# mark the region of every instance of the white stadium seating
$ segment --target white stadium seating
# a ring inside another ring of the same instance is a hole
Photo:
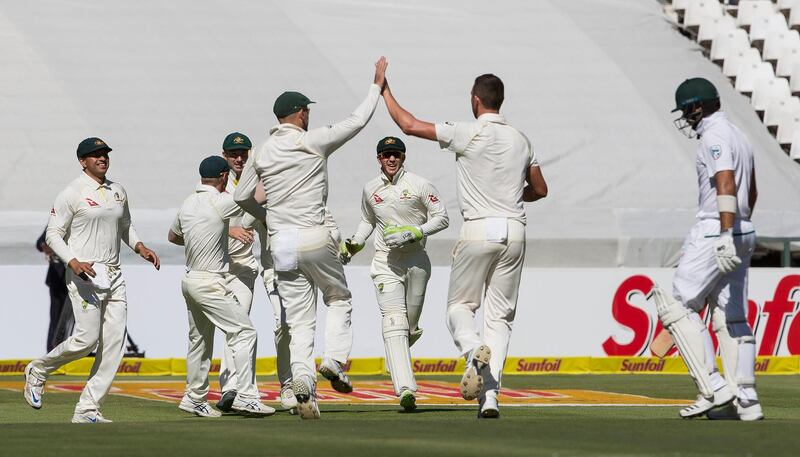
[[[721,67],[722,73],[729,78],[736,91],[750,98],[751,104],[770,133],[776,136],[783,149],[800,162],[800,72],[800,0],[673,0],[671,5],[665,5],[664,11],[684,33],[705,48],[709,59]]]

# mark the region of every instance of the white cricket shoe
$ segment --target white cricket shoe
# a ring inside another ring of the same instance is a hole
[[[403,406],[404,411],[409,412],[416,410],[417,407],[415,394],[410,390],[404,389],[400,395],[400,404],[402,408]]]
[[[201,417],[219,417],[223,414],[220,411],[213,409],[207,401],[201,402],[195,402],[185,395],[182,399],[178,407],[183,411],[194,414]]]
[[[484,344],[473,350],[467,360],[466,368],[460,383],[460,389],[462,396],[465,400],[472,400],[477,399],[483,389],[484,382],[482,372],[485,367],[487,367],[491,356],[491,351],[488,346]]]
[[[237,395],[232,404],[231,409],[234,411],[246,416],[259,417],[269,416],[273,415],[276,411],[275,409],[262,403],[258,400],[252,399],[242,399]]]
[[[728,387],[724,384],[721,388],[714,392],[714,396],[710,398],[706,398],[701,395],[698,395],[697,400],[692,404],[680,410],[679,412],[680,418],[689,419],[700,416],[707,413],[713,409],[721,407],[729,404],[733,401],[735,397]]]
[[[280,392],[280,404],[282,408],[290,411],[295,408],[297,408],[298,403],[293,390],[291,382],[287,382],[286,384],[282,385]]]
[[[29,362],[24,371],[25,386],[24,387],[24,397],[27,403],[32,407],[39,410],[42,406],[42,400],[44,387],[46,381],[37,377],[31,372],[32,366]]]
[[[113,421],[109,419],[104,418],[99,411],[88,411],[83,413],[74,413],[71,422],[74,423],[112,423]]]
[[[736,399],[735,401],[724,406],[725,407],[710,410],[707,414],[708,419],[713,420],[731,420],[752,421],[763,420],[764,416],[760,404],[759,400],[750,400]]]
[[[499,418],[500,414],[499,407],[496,395],[485,395],[479,403],[479,409],[478,418],[485,419],[489,418],[494,419]]]
[[[332,388],[338,392],[343,393],[350,393],[354,390],[352,384],[339,362],[329,357],[325,357],[320,365],[319,370],[320,374],[331,382]]]
[[[302,419],[320,419],[320,412],[317,404],[315,386],[314,380],[307,377],[293,379],[293,390],[298,403],[297,410]]]

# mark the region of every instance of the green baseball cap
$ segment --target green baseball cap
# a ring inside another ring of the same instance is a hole
[[[226,136],[223,142],[223,151],[242,150],[247,150],[252,149],[252,144],[250,139],[245,135],[239,132],[233,132]]]
[[[280,119],[296,112],[314,102],[304,95],[298,92],[287,91],[281,94],[275,101],[273,108],[273,113]]]
[[[681,111],[688,106],[699,102],[716,100],[720,98],[717,90],[711,82],[704,78],[697,77],[688,79],[681,83],[676,90],[675,95],[676,106],[671,112]]]
[[[396,137],[388,136],[379,141],[377,145],[376,150],[378,155],[386,151],[399,151],[405,154],[406,150],[405,145],[402,140]]]
[[[82,158],[92,153],[101,150],[105,150],[107,153],[113,150],[102,140],[96,137],[91,137],[85,139],[79,143],[77,150],[77,157]]]
[[[211,156],[203,159],[199,167],[199,173],[202,178],[219,178],[221,173],[231,170],[230,169],[226,160],[220,156]]]

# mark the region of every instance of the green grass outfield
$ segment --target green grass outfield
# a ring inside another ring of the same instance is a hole
[[[262,420],[228,415],[220,419],[202,419],[179,411],[175,404],[110,395],[103,408],[104,415],[116,421],[111,425],[68,424],[78,393],[46,393],[43,410],[35,411],[24,402],[20,392],[0,391],[0,456],[180,456],[353,456],[543,456],[560,457],[589,455],[612,456],[793,456],[800,455],[800,376],[761,376],[758,387],[767,420],[755,423],[678,419],[676,407],[501,407],[501,420],[477,420],[475,408],[421,406],[417,413],[406,414],[391,406],[321,405],[322,421],[305,421],[283,412]],[[559,389],[584,389],[628,393],[660,398],[691,398],[694,390],[688,377],[673,375],[560,375],[552,376],[505,376],[504,385],[514,388]],[[424,377],[455,382],[456,377]],[[356,388],[359,380],[385,378],[354,377]]]

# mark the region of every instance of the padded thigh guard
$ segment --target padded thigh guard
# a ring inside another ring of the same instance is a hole
[[[701,394],[707,398],[713,397],[714,391],[711,385],[710,374],[706,361],[705,344],[703,337],[704,326],[698,315],[681,304],[663,292],[659,287],[655,286],[651,293],[656,304],[658,316],[664,326],[670,333],[692,377],[695,381]]]
[[[382,328],[387,360],[396,396],[400,394],[403,390],[407,389],[415,392],[417,388],[410,362],[409,341],[408,342],[409,326],[405,313],[387,313],[382,320]]]

